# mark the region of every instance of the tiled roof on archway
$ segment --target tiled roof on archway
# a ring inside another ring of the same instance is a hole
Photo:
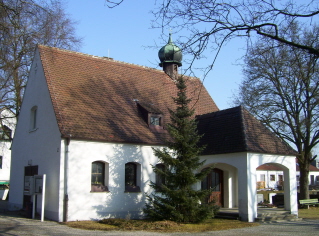
[[[287,143],[283,141],[267,128],[246,110],[241,106],[236,107],[207,114],[202,115],[197,117],[198,121],[198,132],[203,135],[201,141],[201,145],[206,145],[206,148],[203,153],[204,155],[243,152],[247,152],[271,154],[293,155],[297,155],[297,152],[290,147]]]

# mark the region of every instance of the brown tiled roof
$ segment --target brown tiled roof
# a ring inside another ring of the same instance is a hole
[[[309,166],[309,171],[319,171],[319,169],[311,164]],[[299,165],[297,163],[296,168],[297,169],[295,170],[300,171]]]
[[[268,164],[264,164],[258,167],[257,166],[257,170],[268,170],[283,171],[283,167],[282,169],[280,166],[270,163],[266,163]],[[319,169],[312,165],[309,165],[309,170],[312,171],[319,171]],[[300,171],[300,169],[298,163],[296,165],[296,171]]]
[[[162,71],[117,61],[107,58],[102,58],[60,49],[39,45],[38,48],[58,124],[62,137],[70,137],[78,139],[114,142],[158,144],[162,144],[162,139],[166,136],[166,132],[158,132],[154,129],[150,129],[138,110],[137,101],[144,107],[148,107],[153,112],[162,112],[164,123],[169,121],[168,108],[174,109],[175,105],[172,99],[176,94],[176,88],[173,80]],[[201,82],[198,78],[187,77],[188,90],[188,96],[194,99],[196,115],[208,113],[219,110],[204,87],[202,88]]]
[[[278,165],[270,163],[265,164],[261,165],[255,169],[260,170],[264,170],[279,171],[283,171],[283,168]]]
[[[201,144],[207,146],[203,153],[204,155],[241,152],[267,153],[272,154],[297,155],[297,153],[288,145],[280,139],[247,111],[242,106],[232,108],[198,116],[198,130],[200,134],[204,135],[201,140]]]

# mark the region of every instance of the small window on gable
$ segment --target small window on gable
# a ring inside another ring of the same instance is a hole
[[[140,192],[140,170],[140,165],[139,165],[136,163],[130,162],[125,164],[125,192]]]
[[[32,131],[37,129],[37,110],[38,110],[37,106],[33,106],[35,107],[32,107],[31,111],[30,120],[30,130]]]
[[[91,169],[91,192],[104,192],[108,191],[108,163],[106,163],[99,161],[94,161],[96,162],[92,162]]]

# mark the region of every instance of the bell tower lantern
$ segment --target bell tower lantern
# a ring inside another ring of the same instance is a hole
[[[170,32],[168,43],[159,50],[158,54],[160,61],[159,65],[163,68],[164,72],[169,75],[172,79],[175,79],[178,75],[178,67],[182,66],[182,54],[181,49],[172,42],[172,37]]]

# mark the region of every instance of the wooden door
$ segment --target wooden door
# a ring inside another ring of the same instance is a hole
[[[218,205],[222,207],[223,205],[223,171],[219,169],[215,168],[207,175],[207,176],[202,182],[202,189],[209,189],[212,191],[210,195],[207,200],[208,203],[213,201]]]

